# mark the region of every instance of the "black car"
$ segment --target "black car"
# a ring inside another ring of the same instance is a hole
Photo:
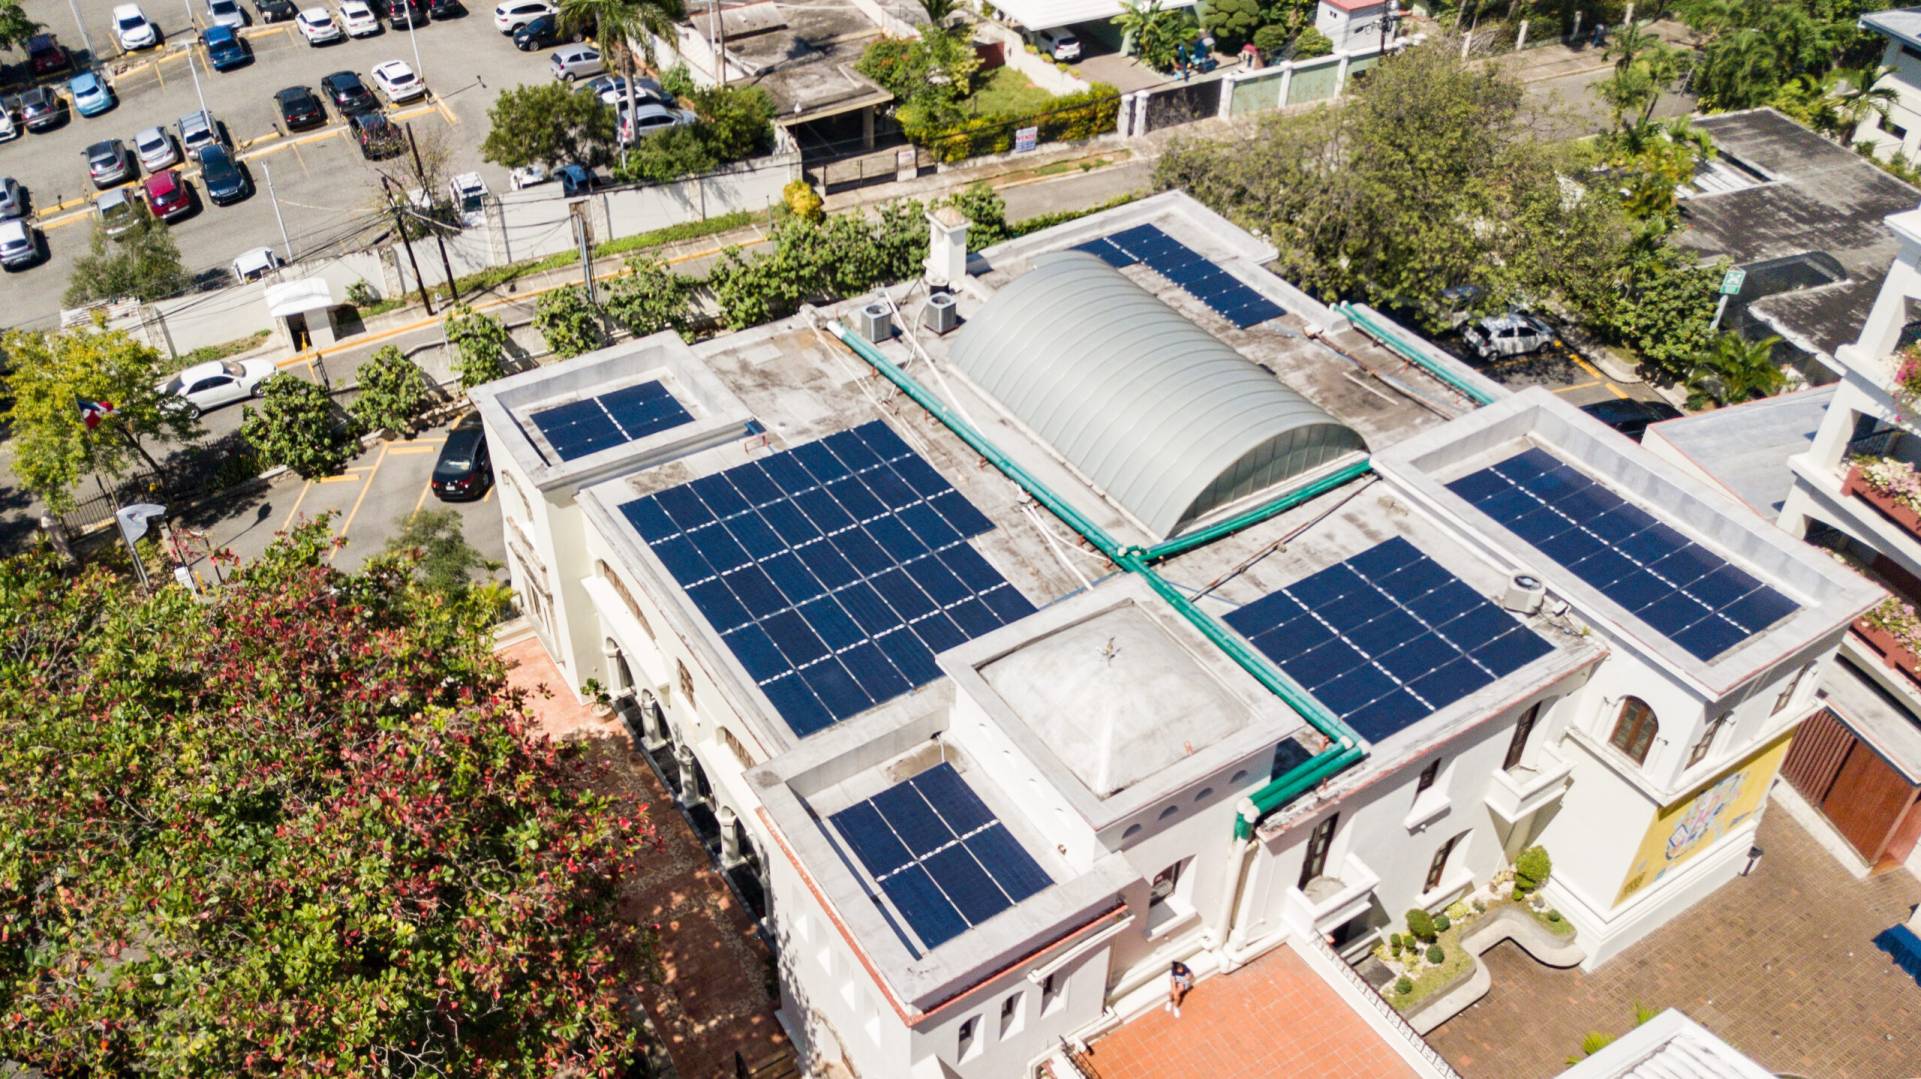
[[[431,488],[435,496],[442,501],[470,501],[483,497],[493,482],[490,457],[478,413],[469,413],[456,424],[444,442],[431,477]]]
[[[353,135],[365,158],[371,160],[392,156],[404,151],[406,145],[401,130],[387,119],[382,112],[354,114],[351,119]]]
[[[42,132],[58,127],[69,118],[67,100],[46,87],[34,87],[23,92],[18,99],[19,114],[26,129],[33,132]]]
[[[256,0],[256,7],[264,24],[290,20],[296,16],[297,10],[293,0]]]
[[[325,109],[318,97],[308,87],[296,86],[281,90],[274,95],[281,119],[288,130],[300,130],[325,124],[327,120]]]
[[[427,11],[430,17],[435,20],[459,17],[466,15],[466,10],[459,0],[427,0]]]
[[[512,40],[517,49],[524,51],[550,47],[562,43],[563,37],[557,18],[552,15],[542,15],[528,22],[514,32]]]
[[[379,102],[357,75],[350,71],[340,71],[323,77],[320,84],[323,92],[332,102],[339,113],[345,118],[380,110]]]
[[[1629,399],[1616,399],[1583,406],[1582,410],[1616,431],[1635,441],[1640,441],[1649,425],[1682,416],[1681,412],[1664,402]]]
[[[411,21],[412,28],[417,29],[428,24],[429,17],[424,5],[418,0],[387,0],[388,22],[392,29],[402,31],[409,29]],[[379,10],[379,0],[376,0],[375,9]]]
[[[216,144],[203,147],[198,151],[197,158],[200,167],[202,184],[208,197],[217,205],[228,205],[246,198],[252,191],[251,180],[226,147]]]

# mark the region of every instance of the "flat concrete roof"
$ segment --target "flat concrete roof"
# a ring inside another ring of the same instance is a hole
[[[1860,18],[1859,25],[1867,29],[1881,33],[1904,43],[1921,47],[1921,6],[1911,6],[1866,14]]]
[[[1774,521],[1794,483],[1788,460],[1808,450],[1835,391],[1830,387],[1800,391],[1650,425],[1643,443],[1654,451],[1671,450],[1769,521]]]
[[[780,4],[769,1],[721,11],[721,25],[728,62],[750,73],[747,82],[768,91],[776,106],[775,122],[784,125],[809,122],[862,107],[892,102],[892,94],[852,69],[869,43],[880,35],[880,29],[853,5],[807,4]],[[712,14],[694,11],[685,22],[704,35],[711,34]]]

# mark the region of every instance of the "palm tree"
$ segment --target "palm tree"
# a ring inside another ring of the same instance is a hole
[[[1643,28],[1645,23],[1630,23],[1619,31],[1604,53],[1604,57],[1613,60],[1616,71],[1624,70],[1634,63],[1650,46],[1661,41],[1658,37]]]
[[[1845,144],[1852,141],[1855,131],[1873,114],[1885,119],[1898,96],[1896,90],[1885,84],[1891,70],[1885,66],[1865,65],[1858,68],[1835,68],[1824,80],[1828,90],[1827,97],[1841,128],[1835,132],[1839,141]]]
[[[1161,8],[1161,0],[1123,0],[1123,12],[1110,20],[1122,34],[1124,52],[1131,45],[1134,54],[1152,69],[1164,71],[1172,67],[1181,33],[1182,13]]]
[[[931,25],[937,32],[943,30],[948,19],[957,8],[955,0],[919,0],[920,5]]]
[[[1778,392],[1786,382],[1785,376],[1773,357],[1774,349],[1782,340],[1772,336],[1759,341],[1750,341],[1733,331],[1722,331],[1697,360],[1688,380],[1690,408],[1701,408],[1736,403]]]
[[[587,32],[603,51],[616,54],[625,79],[625,109],[631,123],[636,108],[635,83],[638,74],[634,44],[638,40],[640,54],[651,69],[655,64],[655,40],[672,37],[675,24],[685,15],[681,0],[559,0],[558,13],[561,27],[571,32]],[[716,69],[724,69],[725,57],[721,56],[716,59]],[[616,140],[625,144],[617,121]],[[724,75],[717,71],[717,77],[724,79]]]

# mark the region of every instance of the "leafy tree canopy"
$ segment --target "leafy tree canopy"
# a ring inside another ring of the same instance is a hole
[[[1237,49],[1250,38],[1263,21],[1263,11],[1257,0],[1202,0],[1199,9],[1200,21],[1221,45],[1229,49]]]
[[[284,465],[305,478],[336,474],[360,451],[360,443],[326,390],[316,384],[284,371],[269,377],[261,384],[259,405],[245,407],[240,431],[268,465]]]
[[[460,378],[463,391],[505,376],[505,360],[511,337],[503,323],[496,317],[475,311],[466,304],[458,304],[448,313],[444,326],[445,334],[455,351],[453,364]]]
[[[712,171],[723,165],[771,150],[773,101],[761,88],[752,86],[698,88],[679,100],[701,117],[697,124],[677,126],[645,136],[624,150],[612,171],[617,179],[628,182],[664,183]]]
[[[43,29],[43,24],[37,22],[28,16],[19,0],[0,0],[0,48],[23,48],[34,34]]]
[[[554,167],[575,162],[591,166],[604,163],[615,138],[615,111],[595,94],[580,92],[563,83],[545,82],[505,89],[489,110],[490,129],[481,147],[482,158],[511,169],[536,164]]]
[[[1820,75],[1836,65],[1858,65],[1870,62],[1879,54],[1883,39],[1858,27],[1859,16],[1887,6],[1867,0],[1683,0],[1674,7],[1702,43],[1690,84],[1705,106],[1715,109],[1740,109],[1766,104],[1797,75]]]
[[[350,413],[363,430],[401,432],[409,430],[413,421],[431,402],[433,390],[424,372],[395,346],[385,345],[378,349],[357,372],[357,392],[350,406]]]
[[[534,325],[557,358],[567,358],[600,348],[607,340],[600,323],[601,312],[588,298],[584,289],[575,284],[553,289],[541,295],[536,302]]]
[[[182,265],[180,253],[166,226],[149,216],[144,216],[129,231],[117,238],[107,236],[96,224],[91,236],[87,253],[77,258],[63,299],[68,306],[80,306],[93,301],[126,298],[149,301],[179,294],[189,287],[192,278]]]
[[[614,280],[608,288],[604,306],[609,316],[635,336],[644,336],[670,329],[683,331],[688,324],[690,295],[695,282],[674,273],[660,260],[636,256],[627,261],[628,273]]]
[[[0,1059],[50,1074],[189,1076],[376,1074],[498,1076],[619,1075],[636,1047],[621,995],[634,976],[635,935],[612,915],[616,889],[652,836],[643,808],[586,792],[587,760],[537,737],[491,650],[489,604],[428,589],[412,555],[378,555],[358,575],[327,567],[326,519],[286,536],[206,600],[172,587],[148,598],[97,568],[69,578],[40,556],[0,561]]]

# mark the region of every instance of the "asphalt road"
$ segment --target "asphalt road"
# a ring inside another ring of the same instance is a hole
[[[381,225],[374,212],[378,180],[330,109],[328,126],[291,135],[281,130],[273,93],[293,85],[317,88],[322,75],[350,69],[369,82],[373,65],[396,58],[417,66],[432,93],[429,99],[390,110],[395,119],[409,124],[426,152],[441,144],[448,155],[447,175],[477,170],[494,191],[506,190],[506,170],[479,161],[487,110],[503,88],[549,79],[546,51],[522,53],[493,29],[490,4],[478,1],[466,17],[430,23],[412,35],[385,29],[376,36],[309,47],[288,22],[251,25],[244,33],[254,52],[254,62],[223,74],[210,71],[199,48],[182,44],[195,37],[180,4],[146,6],[167,35],[167,46],[119,57],[108,24],[113,0],[76,0],[93,46],[107,56],[119,102],[114,109],[89,119],[74,113],[62,128],[0,144],[0,173],[26,185],[49,250],[48,261],[5,280],[9,301],[0,319],[11,325],[46,325],[57,315],[74,259],[87,250],[94,194],[84,163],[84,147],[106,138],[126,139],[146,126],[174,127],[180,117],[199,109],[202,98],[223,126],[255,181],[256,194],[232,207],[202,207],[171,227],[188,268],[218,273],[240,252],[263,245],[285,247],[274,204],[276,198],[295,257],[306,257]],[[69,47],[79,50],[79,38],[66,7],[48,4],[37,12]]]

